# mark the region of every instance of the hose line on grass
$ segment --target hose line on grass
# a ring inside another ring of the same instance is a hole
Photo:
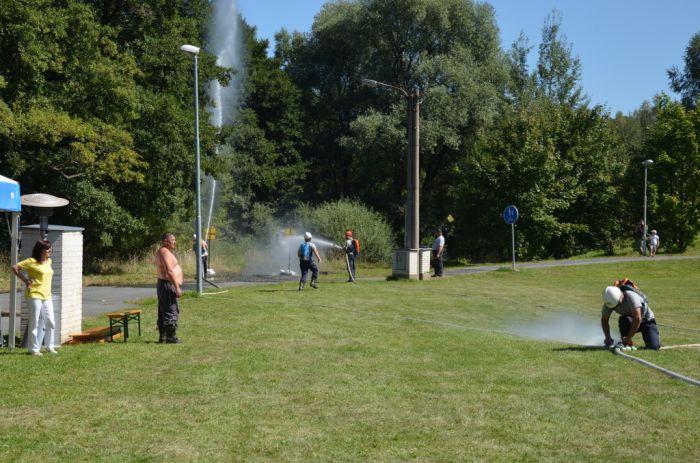
[[[647,361],[640,358],[623,353],[620,348],[615,348],[612,353],[623,357],[640,363],[644,365],[648,366],[661,372],[673,378],[682,380],[696,386],[700,387],[700,381],[681,375],[680,374],[664,368]]]
[[[689,348],[700,347],[700,344],[685,344],[681,345],[678,345],[662,346],[661,345],[660,350],[672,349],[681,348]]]

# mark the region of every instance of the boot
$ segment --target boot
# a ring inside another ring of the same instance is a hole
[[[176,332],[177,328],[172,325],[170,325],[166,327],[166,333],[167,333],[165,342],[169,344],[179,344],[183,342],[178,338],[177,339]]]
[[[165,328],[160,327],[158,328],[159,332],[159,338],[158,343],[161,344],[166,342],[167,338],[165,330]]]

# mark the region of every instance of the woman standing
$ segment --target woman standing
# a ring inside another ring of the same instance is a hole
[[[51,265],[51,242],[44,240],[38,240],[34,246],[31,257],[12,266],[13,273],[26,284],[26,295],[29,308],[29,338],[28,343],[29,353],[36,356],[41,356],[40,347],[45,339],[48,352],[57,353],[53,346],[55,325],[54,320],[54,312],[51,293],[53,271]],[[43,319],[43,327],[39,331],[39,324]],[[24,276],[21,270],[26,270],[28,277]]]

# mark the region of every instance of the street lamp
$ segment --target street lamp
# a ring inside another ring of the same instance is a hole
[[[407,198],[405,224],[404,252],[409,254],[407,258],[410,263],[410,254],[419,254],[417,263],[420,263],[419,225],[419,128],[420,94],[419,88],[415,87],[410,94],[402,88],[370,79],[362,79],[362,85],[374,88],[381,87],[388,88],[399,92],[403,95],[407,102],[408,134],[407,192]],[[408,271],[409,279],[412,273]]]
[[[643,255],[646,256],[647,250],[646,242],[647,238],[647,185],[647,171],[649,166],[655,162],[650,159],[648,159],[642,162],[644,168],[644,219],[644,234],[642,242],[643,248]]]
[[[198,296],[203,293],[201,250],[201,205],[200,176],[200,151],[199,128],[199,112],[198,89],[198,55],[201,48],[191,45],[181,45],[180,50],[193,56],[194,68],[194,102],[195,124],[195,191],[196,195],[195,204],[196,215],[195,236],[196,268],[197,275],[196,282],[196,289]]]

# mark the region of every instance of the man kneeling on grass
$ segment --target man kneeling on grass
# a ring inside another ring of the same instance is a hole
[[[607,286],[603,293],[604,303],[602,309],[601,325],[605,336],[605,345],[610,347],[615,343],[610,334],[609,320],[613,310],[620,315],[618,323],[620,334],[622,338],[622,349],[631,349],[634,345],[632,340],[636,332],[641,331],[646,348],[657,350],[661,347],[660,337],[654,314],[645,298],[632,289],[624,290],[616,286]]]

